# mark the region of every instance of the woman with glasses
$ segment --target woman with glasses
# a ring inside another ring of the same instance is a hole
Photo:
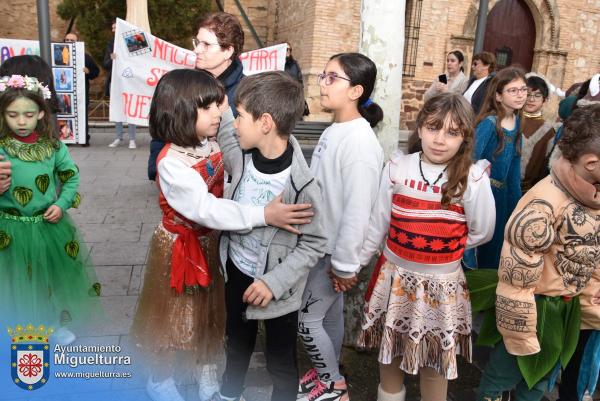
[[[244,33],[241,25],[236,17],[231,14],[223,12],[208,13],[198,20],[192,42],[196,56],[196,68],[206,70],[213,74],[225,87],[227,97],[234,116],[237,117],[237,111],[234,104],[234,100],[237,87],[243,76],[243,67],[239,57],[244,45]],[[156,176],[156,159],[164,144],[161,140],[153,139],[150,145],[150,156],[148,162],[148,178],[153,181]]]
[[[438,80],[434,81],[424,95],[424,100],[426,101],[436,95],[442,93],[449,92],[461,94],[467,89],[468,79],[465,75],[463,66],[464,62],[464,54],[458,50],[454,50],[447,54],[446,59],[446,67],[447,73],[439,76]]]
[[[496,224],[492,240],[476,249],[475,255],[465,253],[464,263],[469,267],[490,268],[497,269],[499,265],[500,253],[502,247],[505,225],[521,196],[521,147],[522,143],[520,130],[521,110],[526,102],[528,90],[524,73],[520,69],[508,67],[502,70],[491,80],[487,94],[480,113],[476,118],[476,133],[473,160],[487,159],[491,163],[490,180],[496,205]]]
[[[527,192],[530,188],[543,178],[549,173],[548,166],[548,158],[553,146],[553,139],[555,135],[554,125],[552,121],[545,121],[542,115],[542,110],[549,96],[549,89],[545,80],[538,76],[530,76],[527,80],[527,86],[528,90],[526,103],[523,108],[521,127],[523,146],[522,144],[521,163],[521,187],[523,193]]]

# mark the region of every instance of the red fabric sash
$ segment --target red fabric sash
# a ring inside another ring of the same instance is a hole
[[[206,287],[211,283],[212,279],[210,271],[203,249],[200,245],[198,238],[198,232],[189,227],[172,223],[163,217],[163,226],[170,232],[178,235],[172,247],[171,264],[171,275],[170,286],[178,293],[182,293],[185,287],[192,287],[196,285]]]
[[[365,301],[369,303],[370,297],[371,299],[372,292],[377,282],[381,268],[386,261],[385,255],[381,254],[374,268],[367,290],[365,294]]]

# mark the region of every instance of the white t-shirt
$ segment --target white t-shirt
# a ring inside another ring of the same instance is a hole
[[[291,167],[288,167],[284,170],[278,173],[272,174],[266,174],[258,171],[254,165],[252,160],[246,166],[244,173],[236,192],[234,200],[243,205],[260,206],[265,206],[272,200],[282,192],[290,175]],[[258,255],[257,251],[259,247],[263,230],[254,230],[243,234],[231,231],[230,235],[229,256],[240,271],[251,277],[255,277],[257,267],[256,264]]]
[[[359,256],[369,223],[371,209],[376,199],[380,176],[383,165],[383,151],[369,123],[363,118],[358,118],[351,121],[333,124],[324,131],[312,155],[311,170],[320,185],[323,197],[322,218],[328,243],[325,252],[331,255],[332,267],[339,276],[352,277],[360,268]]]
[[[465,92],[463,96],[464,96],[469,103],[471,103],[473,95],[478,88],[487,78],[487,75],[486,77],[473,81],[473,82]]]

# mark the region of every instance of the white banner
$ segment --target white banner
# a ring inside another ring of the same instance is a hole
[[[52,65],[55,91],[57,96],[59,109],[57,114],[58,126],[61,140],[66,143],[85,143],[85,128],[86,124],[85,101],[85,77],[83,69],[85,65],[85,51],[83,42],[75,43],[51,43]],[[28,40],[0,39],[0,64],[11,57],[19,55],[39,55],[39,41]]]
[[[240,59],[242,62],[244,70],[244,75],[251,75],[263,72],[278,70],[283,71],[285,66],[287,43],[276,45],[251,51],[240,54]]]
[[[109,120],[116,122],[125,122],[142,126],[148,126],[148,117],[151,101],[155,87],[160,79],[165,73],[174,69],[195,67],[196,56],[193,51],[179,47],[154,36],[123,20],[117,19],[115,35],[114,52],[116,56],[113,61],[111,85]],[[244,53],[239,57],[244,67],[244,75],[250,75],[265,71],[284,69],[287,44],[283,44]]]

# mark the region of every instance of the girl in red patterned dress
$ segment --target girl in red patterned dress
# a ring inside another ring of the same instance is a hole
[[[378,401],[401,401],[405,400],[404,373],[420,375],[421,401],[446,401],[447,380],[457,378],[456,353],[471,361],[471,310],[467,285],[460,263],[464,250],[489,241],[495,225],[494,200],[483,163],[474,164],[471,157],[473,144],[472,110],[461,95],[447,93],[430,98],[417,116],[418,152],[407,155],[394,155],[384,168],[380,184],[378,199],[372,213],[369,231],[360,256],[362,266],[384,245],[368,289],[359,346],[370,348],[379,347],[380,379]]]
[[[149,114],[150,133],[153,138],[162,140],[165,144],[157,159],[159,203],[163,216],[151,239],[143,284],[131,332],[132,339],[147,359],[150,375],[147,385],[147,392],[154,401],[184,401],[175,385],[174,376],[184,376],[195,370],[198,378],[200,400],[204,401],[218,390],[216,361],[223,351],[225,309],[223,276],[219,273],[218,256],[218,230],[241,231],[268,224],[284,228],[303,222],[302,218],[310,216],[311,212],[298,212],[310,205],[283,205],[279,198],[264,207],[244,205],[222,198],[224,185],[224,172],[221,152],[216,141],[208,140],[216,135],[220,127],[222,107],[227,104],[224,88],[210,73],[203,70],[173,70],[163,76],[156,87]]]

